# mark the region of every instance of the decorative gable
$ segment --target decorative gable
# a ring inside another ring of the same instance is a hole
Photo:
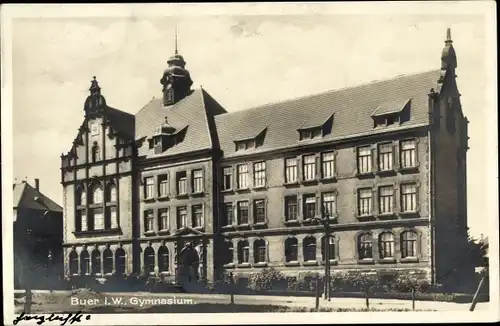
[[[374,122],[374,128],[388,126],[396,124],[400,124],[409,120],[410,116],[411,98],[405,98],[403,99],[393,100],[385,102],[381,104],[372,112],[371,116]]]

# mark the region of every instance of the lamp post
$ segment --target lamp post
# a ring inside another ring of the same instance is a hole
[[[330,302],[330,285],[329,287],[330,279],[330,241],[329,218],[329,212],[324,212],[324,218],[314,217],[313,220],[320,222],[323,226],[325,234],[324,239],[324,245],[325,267],[324,290],[324,299],[328,299]]]

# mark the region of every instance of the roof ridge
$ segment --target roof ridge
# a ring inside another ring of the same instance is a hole
[[[200,84],[199,89],[201,94],[200,96],[203,109],[205,117],[205,122],[207,127],[208,137],[210,143],[210,147],[213,147],[213,143],[210,130],[210,124],[208,120],[209,119],[206,105],[205,104],[205,98],[204,94],[205,92],[202,86]],[[195,91],[196,91],[197,88],[196,88],[192,90]]]
[[[232,114],[266,107],[278,104],[282,104],[299,100],[327,94],[331,94],[345,90],[366,86],[373,84],[378,84],[406,77],[410,77],[425,74],[427,73],[440,71],[442,69],[431,69],[423,71],[407,74],[400,74],[396,76],[385,79],[379,80],[375,80],[351,86],[341,87],[343,88],[330,89],[325,91],[312,94],[295,97],[283,100],[276,101],[254,106],[231,112],[220,114],[221,117],[227,114]]]

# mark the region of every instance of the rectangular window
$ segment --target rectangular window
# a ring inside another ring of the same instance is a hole
[[[238,224],[248,224],[248,202],[246,201],[240,201],[242,202],[238,202]]]
[[[193,218],[192,223],[193,227],[201,227],[204,225],[203,216],[203,206],[201,205],[194,205],[192,208],[193,213],[192,211]]]
[[[323,218],[331,218],[336,212],[335,194],[333,193],[325,193],[322,195],[323,209]]]
[[[177,228],[180,229],[187,226],[187,208],[184,206],[177,208]]]
[[[152,210],[149,210],[144,212],[144,226],[145,232],[149,232],[154,230],[154,214]]]
[[[224,214],[225,220],[223,224],[223,225],[228,226],[233,224],[234,220],[233,214],[234,212],[232,203],[224,203]]]
[[[94,230],[100,230],[104,229],[105,225],[103,210],[102,208],[99,208],[92,210],[92,213],[94,221]]]
[[[316,160],[315,155],[308,155],[304,156],[304,165],[303,163],[304,169],[304,180],[308,181],[310,180],[314,180],[316,177],[316,172],[315,165]]]
[[[264,162],[259,162],[254,164],[254,187],[261,187],[265,186],[266,182],[266,163]]]
[[[394,190],[392,186],[384,186],[379,188],[379,213],[382,214],[388,214],[393,213],[394,197],[393,199],[394,194]]]
[[[416,144],[415,140],[407,140],[401,142],[401,167],[404,168],[415,167],[416,165]]]
[[[261,199],[254,201],[254,222],[257,223],[264,223],[266,219],[265,200]]]
[[[358,192],[358,215],[361,216],[368,216],[372,214],[372,191],[371,187],[366,189],[360,189]]]
[[[297,181],[297,177],[298,173],[297,168],[297,159],[295,158],[287,158],[285,161],[285,182],[288,183],[292,183]]]
[[[238,189],[244,189],[248,188],[248,167],[246,164],[242,164],[237,166],[238,180]]]
[[[168,188],[168,177],[165,173],[165,175],[159,175],[158,178],[158,183],[159,183],[158,187],[158,191],[159,197],[167,197],[169,193]]]
[[[144,179],[145,183],[144,190],[144,195],[146,199],[153,198],[154,196],[154,178],[152,177],[148,177]]]
[[[232,167],[226,167],[224,168],[223,169],[223,174],[222,189],[225,190],[231,190],[233,181],[232,178]]]
[[[285,197],[285,217],[286,221],[296,221],[298,218],[298,207],[297,196],[289,196]]]
[[[246,146],[248,145],[244,142],[237,142],[236,145],[236,151],[246,150],[244,149],[248,148]]]
[[[117,207],[114,206],[109,208],[111,225],[110,225],[112,229],[114,229],[118,228],[117,210]]]
[[[371,147],[369,146],[365,146],[363,147],[359,147],[357,151],[358,151],[358,173],[370,173],[372,170],[372,154]]]
[[[179,195],[182,195],[187,194],[187,175],[185,171],[181,172],[177,172],[177,191]]]
[[[334,176],[334,153],[332,152],[322,153],[322,178],[333,178]]]
[[[304,219],[309,220],[307,219],[312,219],[316,217],[316,199],[315,195],[304,195]]]
[[[380,144],[378,148],[379,152],[379,167],[380,171],[385,171],[392,170],[393,168],[393,147],[391,143],[386,143],[384,144]]]
[[[261,263],[266,262],[266,247],[264,246],[259,246],[255,249],[257,249],[256,257],[257,259],[256,263]]]
[[[203,171],[201,170],[194,170],[193,173],[193,192],[196,193],[202,193],[203,191]]]
[[[159,230],[165,230],[169,229],[169,212],[168,208],[166,208],[158,211],[159,217]]]
[[[416,210],[417,198],[417,188],[415,184],[404,184],[402,185],[401,186],[401,208],[402,212],[415,212]]]
[[[78,211],[77,214],[79,214],[79,217],[81,221],[81,231],[86,231],[88,230],[87,223],[87,216],[85,212],[86,211]]]

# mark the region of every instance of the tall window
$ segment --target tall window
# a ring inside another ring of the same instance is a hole
[[[249,246],[248,241],[245,240],[243,241],[238,242],[238,263],[241,264],[245,263],[249,263]]]
[[[361,216],[367,216],[371,215],[372,211],[372,190],[371,188],[368,188],[364,189],[359,189],[358,192],[358,215]]]
[[[104,213],[102,208],[95,208],[90,211],[91,217],[91,222],[93,222],[93,226],[91,229],[89,225],[89,229],[96,230],[102,230],[105,228],[105,224]]]
[[[322,178],[333,178],[334,176],[334,152],[327,152],[322,154]]]
[[[162,175],[159,175],[158,178],[158,191],[159,197],[167,197],[169,193],[168,180],[168,175],[166,174]]]
[[[168,272],[170,267],[170,261],[168,248],[165,246],[161,246],[158,250],[158,266],[159,272]]]
[[[266,166],[265,162],[259,162],[254,164],[254,187],[261,187],[265,186],[266,182]]]
[[[287,158],[285,161],[285,182],[288,183],[292,183],[297,181],[297,177],[298,173],[297,168],[297,159],[295,158]]]
[[[303,249],[304,261],[316,261],[316,239],[313,237],[305,237],[303,241]]]
[[[96,142],[94,142],[94,145],[92,147],[92,162],[96,162],[100,160],[100,149]]]
[[[225,241],[224,244],[225,254],[223,258],[224,260],[223,259],[224,264],[232,264],[233,262],[233,257],[234,253],[233,250],[234,250],[232,241]]]
[[[417,246],[416,248],[417,240],[417,236],[416,232],[412,231],[406,231],[401,234],[401,254],[402,258],[405,258],[416,257],[417,253]]]
[[[80,222],[80,230],[82,231],[86,231],[88,230],[88,226],[87,215],[85,212],[85,210],[80,210],[76,212]]]
[[[181,195],[187,194],[187,176],[185,171],[181,171],[183,172],[177,172],[177,192],[180,196]]]
[[[222,186],[222,190],[231,190],[233,181],[232,178],[232,167],[225,167],[223,170],[223,177]]]
[[[117,190],[115,185],[113,184],[108,184],[107,187],[107,196],[106,200],[109,202],[116,202],[117,200]]]
[[[203,191],[203,171],[201,170],[194,170],[193,173],[193,192],[198,193],[204,192]]]
[[[392,186],[383,186],[379,188],[379,213],[382,214],[389,214],[393,213],[394,201],[394,190]]]
[[[370,234],[365,233],[358,236],[358,255],[359,259],[371,259],[373,258],[372,237]]]
[[[92,252],[91,256],[92,258],[92,273],[95,274],[101,274],[101,254],[97,247]]]
[[[335,194],[333,193],[324,193],[323,195],[322,193],[323,213],[323,218],[329,218],[333,217],[336,212]]]
[[[393,147],[391,143],[386,143],[384,144],[380,144],[378,148],[379,152],[379,168],[381,171],[385,171],[392,170],[393,168]]]
[[[381,259],[394,258],[394,235],[389,232],[385,232],[379,235],[379,254]]]
[[[365,146],[363,147],[359,147],[357,151],[358,153],[358,173],[370,173],[372,170],[372,154],[371,147],[369,146]]]
[[[267,261],[266,257],[267,255],[266,244],[265,240],[261,239],[259,239],[254,241],[254,262],[257,263],[263,263]]]
[[[257,223],[261,223],[265,222],[266,218],[265,200],[261,199],[254,201],[254,222]]]
[[[193,217],[192,223],[193,227],[202,227],[204,223],[203,218],[204,218],[203,213],[203,206],[201,205],[193,205],[192,210],[192,219]]]
[[[298,218],[298,209],[297,196],[289,196],[285,197],[285,217],[286,221],[296,221]]]
[[[159,217],[159,230],[165,230],[169,229],[169,209],[167,208],[163,208],[165,209],[161,209],[158,211]]]
[[[246,189],[248,186],[248,167],[246,164],[242,164],[237,166],[238,182],[238,189]]]
[[[154,215],[153,210],[148,210],[144,212],[144,224],[145,232],[149,232],[154,230]]]
[[[415,184],[404,184],[402,185],[401,186],[401,208],[402,212],[414,212],[416,211],[417,201],[417,188]]]
[[[401,163],[401,167],[404,168],[415,167],[416,165],[416,144],[415,140],[406,140],[401,142],[401,159],[400,157]]]
[[[90,274],[91,270],[90,269],[90,256],[87,250],[85,248],[80,254],[80,271],[81,275],[83,275]]]
[[[304,170],[303,168],[304,174],[304,180],[308,181],[310,180],[314,180],[316,177],[316,170],[315,168],[316,164],[316,160],[315,155],[307,155],[305,156],[304,157],[304,165],[303,163]]]
[[[184,206],[177,208],[177,228],[179,229],[187,226],[187,208]]]
[[[316,216],[316,199],[315,195],[304,195],[304,217],[306,220],[315,218]]]
[[[118,228],[118,222],[117,211],[117,207],[115,206],[111,206],[113,207],[109,207],[108,211],[110,222],[110,228],[114,229]]]
[[[149,199],[154,197],[154,181],[153,177],[149,177],[145,178],[144,194],[145,198]]]
[[[114,263],[113,259],[113,255],[112,251],[108,248],[109,249],[104,250],[103,255],[103,264],[104,274],[111,274],[113,271],[113,267]]]
[[[79,262],[78,255],[75,251],[71,251],[69,255],[69,266],[70,274],[73,275],[78,274],[78,264]]]
[[[93,187],[92,196],[92,204],[100,204],[103,202],[102,189],[100,185],[96,185]]]
[[[287,238],[285,241],[285,258],[286,262],[292,262],[298,261],[298,241],[297,239],[292,237],[293,238]]]
[[[238,203],[238,224],[248,224],[248,201],[241,201],[239,202]]]
[[[126,257],[125,250],[122,248],[118,248],[115,253],[115,266],[116,274],[120,275],[125,274],[126,270]]]
[[[224,221],[223,225],[226,226],[232,225],[234,223],[234,219],[233,212],[234,214],[233,208],[233,204],[231,203],[224,203]]]
[[[81,188],[78,188],[76,192],[76,205],[79,206],[85,206],[86,204],[86,194],[85,189]]]
[[[144,268],[147,273],[151,273],[154,272],[155,264],[155,253],[153,248],[151,247],[147,247],[144,251]]]
[[[335,243],[336,239],[332,236],[329,236],[328,243],[328,254],[329,260],[334,260],[336,256],[336,250]],[[326,238],[324,235],[321,240],[321,244],[322,260],[325,261],[326,255]]]

